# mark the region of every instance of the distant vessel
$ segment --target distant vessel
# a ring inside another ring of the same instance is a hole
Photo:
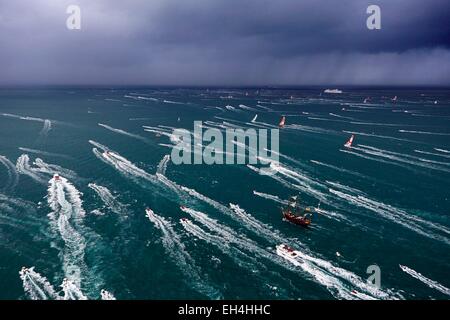
[[[285,124],[285,120],[286,120],[285,116],[282,116],[281,120],[280,121],[279,126],[280,128],[284,128]]]
[[[303,208],[299,205],[297,200],[297,196],[292,196],[289,200],[288,205],[284,208],[282,208],[282,214],[284,219],[294,224],[306,227],[310,226],[311,222],[312,212],[311,208],[307,207]]]
[[[326,89],[325,88],[324,93],[333,94],[342,94],[343,92],[342,90],[336,89]]]
[[[368,97],[364,99],[364,102],[365,104],[370,102],[370,97]]]
[[[302,264],[301,263],[298,259],[299,256],[298,255],[293,248],[292,248],[285,244],[281,244],[276,246],[276,254],[280,256],[294,264],[295,266],[299,266]]]
[[[346,148],[350,148],[352,147],[353,139],[354,141],[354,136],[353,134],[350,138],[344,145]]]
[[[392,102],[396,102],[398,98],[396,97],[398,96],[394,96],[391,100]]]
[[[258,116],[256,113],[255,117],[251,120],[252,123],[255,122]]]

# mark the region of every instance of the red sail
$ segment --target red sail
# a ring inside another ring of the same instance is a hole
[[[350,148],[352,145],[354,139],[354,135],[353,134],[347,142],[346,142],[344,146],[348,148]]]
[[[281,121],[280,119],[279,127],[282,128],[285,126],[285,119],[286,121],[285,116],[282,116]]]

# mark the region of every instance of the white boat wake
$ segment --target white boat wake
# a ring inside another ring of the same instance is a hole
[[[156,172],[160,174],[165,175],[166,169],[167,171],[167,166],[171,158],[170,159],[170,155],[165,155],[158,165],[157,170]]]
[[[400,267],[404,272],[417,279],[431,288],[437,290],[446,295],[450,296],[450,289],[437,282],[426,277],[414,270],[406,266],[400,265],[399,264]]]
[[[98,124],[98,125],[106,129],[116,133],[130,137],[141,141],[145,143],[149,143],[147,139],[143,137],[136,134],[131,133],[121,129],[114,128],[105,124],[99,123]]]
[[[65,278],[61,286],[64,293],[64,300],[88,300],[87,298],[73,281],[66,279]]]
[[[85,213],[82,204],[79,191],[63,177],[54,177],[49,182],[47,201],[52,211],[49,215],[51,221],[51,225],[54,232],[60,236],[64,243],[64,246],[62,254],[63,266],[65,277],[79,287],[82,279],[82,273],[86,272],[86,266],[84,260],[86,241],[82,234],[78,231]]]
[[[146,209],[146,217],[154,224],[156,228],[160,230],[162,234],[162,243],[168,255],[172,258],[186,278],[192,282],[188,284],[193,286],[195,290],[211,299],[220,299],[222,296],[220,292],[209,284],[207,282],[200,269],[196,266],[194,261],[186,250],[185,246],[179,236],[173,228],[171,223],[167,220],[154,213],[151,209]]]
[[[95,191],[102,201],[108,208],[110,210],[115,213],[119,215],[125,215],[127,214],[127,210],[126,206],[119,202],[109,189],[103,186],[98,185],[94,183],[90,183],[89,182],[88,187]]]
[[[28,268],[23,267],[19,274],[23,284],[24,291],[28,295],[30,299],[35,300],[59,300],[60,298],[53,287],[45,277],[34,271],[34,267]]]
[[[2,155],[0,155],[0,163],[4,165],[7,171],[8,178],[7,179],[3,188],[4,191],[8,191],[10,192],[14,190],[18,183],[19,179],[19,177],[16,168],[12,162],[9,159]]]
[[[116,300],[115,296],[110,292],[106,290],[102,289],[101,292],[101,300]]]
[[[405,211],[394,207],[368,198],[360,195],[352,195],[333,189],[328,189],[331,193],[341,198],[350,203],[376,213],[380,215],[380,216],[393,222],[401,225],[426,237],[441,241],[447,244],[450,244],[450,239],[448,236],[450,233],[449,229],[442,225],[424,220],[422,218],[409,214]]]
[[[52,164],[48,164],[41,159],[40,158],[36,158],[31,167],[30,163],[30,159],[27,154],[23,154],[17,159],[16,168],[18,173],[28,176],[35,181],[41,184],[47,184],[48,179],[55,174],[63,174],[71,179],[76,179],[77,175],[74,171]]]

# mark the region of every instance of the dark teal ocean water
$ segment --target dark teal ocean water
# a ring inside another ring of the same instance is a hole
[[[118,89],[59,88],[55,89],[0,89],[0,277],[0,299],[61,298],[80,298],[99,299],[101,290],[106,290],[119,299],[370,299],[449,299],[450,283],[450,92],[446,90],[380,90],[344,89],[343,94],[324,94],[322,89],[297,90],[165,89],[134,88]],[[270,128],[277,125],[282,115],[286,115],[286,127],[280,131],[280,161],[273,176],[258,174],[259,165],[178,165],[163,160],[170,152],[172,127],[193,130],[193,120],[202,121],[209,128]],[[320,212],[314,215],[312,228],[304,229],[281,220],[280,209],[284,200],[299,193],[303,203],[315,207],[320,203]],[[297,250],[299,258],[296,266],[276,254],[276,245],[285,243]],[[379,266],[381,288],[367,285],[367,268],[372,265]],[[352,133],[356,136],[352,149],[342,147]],[[147,206],[155,212],[150,219],[144,214]],[[61,182],[50,181],[55,172],[61,175]],[[61,287],[64,277],[70,280],[69,286]],[[21,267],[34,268],[19,275]],[[180,205],[188,206],[186,213],[179,209]],[[179,222],[185,216],[191,223]],[[257,113],[256,123],[249,123]]]

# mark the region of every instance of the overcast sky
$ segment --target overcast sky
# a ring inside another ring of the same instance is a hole
[[[167,85],[387,85],[450,85],[450,0],[237,0],[137,0],[123,1],[101,0],[0,0],[0,85],[29,84]],[[81,30],[67,30],[66,25],[66,7],[75,3],[81,7]],[[367,8],[371,3],[381,6],[381,30],[368,30],[366,26]]]

